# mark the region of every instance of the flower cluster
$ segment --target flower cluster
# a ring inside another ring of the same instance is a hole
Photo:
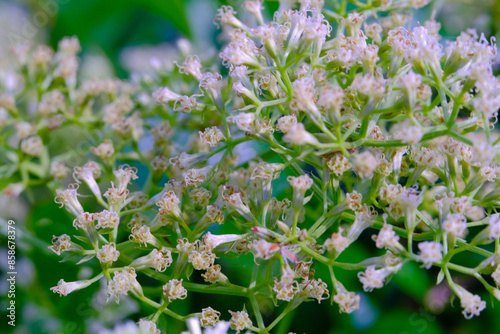
[[[500,132],[495,126],[498,115],[500,81],[491,67],[497,52],[494,42],[470,29],[446,44],[440,43],[439,23],[432,19],[412,28],[402,10],[422,7],[429,1],[353,1],[359,7],[348,11],[344,0],[333,11],[321,1],[280,1],[280,9],[265,23],[260,0],[249,0],[242,3],[249,20],[241,21],[232,7],[224,5],[215,17],[226,43],[219,55],[224,70],[203,57],[178,53],[177,67],[134,73],[133,80],[77,80],[79,43],[75,37],[62,40],[56,52],[47,47],[25,48],[16,70],[32,74],[12,90],[0,95],[0,127],[9,153],[4,156],[13,167],[5,194],[16,197],[26,188],[45,183],[73,222],[75,237],[64,234],[53,238],[52,252],[80,257],[80,263],[96,258],[100,273],[91,280],[67,283],[63,279],[51,290],[65,296],[100,279],[106,280],[108,297],[118,302],[127,293],[157,310],[138,326],[156,334],[160,313],[175,321],[188,321],[189,328],[208,327],[219,333],[231,330],[269,333],[278,323],[262,316],[261,298],[287,304],[284,315],[307,301],[333,300],[342,314],[354,312],[360,307],[360,295],[347,290],[334,273],[341,270],[357,270],[359,282],[349,282],[350,288],[370,292],[383,286],[410,262],[418,263],[423,270],[439,267],[438,285],[444,280],[461,304],[465,318],[479,315],[486,303],[457,283],[456,276],[471,276],[498,300],[500,280],[500,219],[497,213],[500,203]],[[92,134],[92,148],[77,165],[49,150],[49,142],[65,129],[75,127]],[[237,296],[248,299],[240,310],[223,313],[210,307],[185,315],[174,312],[169,304],[186,303],[194,292]],[[241,269],[237,262],[251,252],[255,264],[244,268],[241,275],[250,278],[247,285],[235,284],[234,274]],[[353,247],[371,247],[374,256],[352,264],[348,255]],[[471,253],[484,258],[472,268],[461,263],[461,253]],[[364,234],[372,236],[373,242],[356,242]],[[94,205],[79,200],[90,195],[95,199]],[[188,280],[192,275],[201,277],[203,284]]]

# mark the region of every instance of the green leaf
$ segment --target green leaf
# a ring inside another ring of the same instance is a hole
[[[86,262],[94,258],[95,256],[95,254],[90,254],[88,255],[87,255],[80,260],[80,261],[76,263],[78,265],[82,263]]]
[[[191,34],[188,21],[186,15],[184,1],[180,0],[166,0],[162,1],[154,0],[127,0],[137,6],[139,6],[152,12],[160,15],[166,18],[178,29],[185,35],[189,38]]]
[[[445,276],[444,271],[441,269],[438,274],[437,278],[436,285],[439,285],[443,280]]]

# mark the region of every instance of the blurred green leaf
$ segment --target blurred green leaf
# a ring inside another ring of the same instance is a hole
[[[392,280],[398,287],[400,289],[410,296],[412,296],[416,301],[422,302],[430,285],[429,277],[428,277],[423,269],[419,268],[417,264],[411,262],[404,265],[402,269],[395,275],[394,275]]]

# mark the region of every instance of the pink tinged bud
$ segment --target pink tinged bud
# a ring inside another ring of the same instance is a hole
[[[266,260],[270,259],[271,258],[280,250],[280,246],[277,244],[268,242],[262,239],[261,239],[254,241],[250,247],[254,250],[254,254],[256,258],[260,258]]]

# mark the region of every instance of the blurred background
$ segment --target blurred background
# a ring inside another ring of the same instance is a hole
[[[12,42],[29,39],[36,43],[46,43],[55,48],[62,37],[75,35],[80,39],[83,50],[81,54],[82,78],[118,76],[127,79],[132,72],[147,70],[159,62],[171,67],[177,56],[176,47],[190,48],[185,39],[192,42],[192,52],[202,55],[215,54],[219,45],[217,28],[213,23],[217,8],[226,3],[237,8],[241,0],[107,0],[22,0],[14,1],[0,0],[0,62]],[[106,304],[105,290],[96,285],[62,298],[48,290],[62,277],[69,281],[86,278],[92,273],[92,260],[76,270],[74,264],[59,263],[59,258],[47,249],[53,235],[67,234],[71,219],[49,197],[38,201],[36,206],[31,205],[26,195],[20,197],[0,200],[0,214],[3,230],[5,219],[12,218],[18,223],[17,256],[18,277],[16,294],[17,324],[12,333],[94,333],[129,319],[136,320],[144,313],[133,299],[123,298],[119,305],[112,303]],[[330,306],[328,299],[319,305],[313,302],[305,304],[296,312],[286,317],[274,333],[401,333],[500,333],[500,302],[492,301],[476,281],[458,281],[488,302],[489,306],[480,316],[467,321],[462,317],[459,300],[449,303],[449,292],[445,286],[433,287],[437,272],[424,270],[411,262],[385,288],[369,294],[362,293],[362,309],[350,315],[339,315],[337,305]],[[435,10],[436,19],[442,23],[441,33],[444,39],[451,39],[467,28],[473,27],[487,36],[500,36],[500,1],[491,0],[435,1],[415,14],[413,21],[426,21]],[[370,248],[363,249],[362,242],[347,250],[342,256],[353,262],[372,256]],[[177,311],[182,314],[197,311],[206,306],[194,293]],[[2,333],[11,331],[5,320],[7,282],[3,278],[0,287],[2,318],[0,329]],[[239,309],[242,300],[217,297],[211,298],[210,306]],[[356,273],[339,272],[337,276],[350,291],[360,288]],[[2,236],[0,271],[7,272],[5,240]],[[278,1],[265,1],[268,19],[278,7]],[[252,263],[252,256],[246,256],[237,268],[245,278],[246,267],[244,263]],[[169,322],[169,333],[179,333],[183,328],[184,324]],[[317,272],[320,277],[324,268],[318,267]],[[273,308],[272,302],[267,302],[268,311]],[[465,259],[473,263],[478,259]],[[265,309],[266,301],[261,301]]]

